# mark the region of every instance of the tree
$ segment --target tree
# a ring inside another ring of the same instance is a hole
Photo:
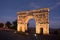
[[[13,28],[16,29],[17,29],[17,20],[13,21]]]
[[[0,23],[0,27],[3,27],[5,25],[2,23]]]
[[[8,20],[5,25],[9,28],[11,28],[11,24],[12,25]]]

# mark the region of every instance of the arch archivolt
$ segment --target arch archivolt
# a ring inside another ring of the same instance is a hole
[[[26,27],[25,27],[27,31],[27,27],[28,22],[30,19],[34,19],[36,22],[36,18],[32,16],[27,16],[25,19],[25,25]]]
[[[25,22],[26,24],[29,20],[34,18],[36,22],[36,18],[33,16],[28,16],[24,19],[27,20]]]
[[[18,19],[17,24],[17,31],[20,31],[25,32],[27,29],[27,24],[30,19],[35,19],[36,23],[36,33],[39,34],[40,34],[40,30],[41,32],[40,28],[43,28],[43,34],[49,34],[49,19],[48,21],[49,15],[49,9],[48,8],[44,8],[44,9],[35,10],[29,11],[18,12],[18,14],[17,18],[18,16],[17,21]]]

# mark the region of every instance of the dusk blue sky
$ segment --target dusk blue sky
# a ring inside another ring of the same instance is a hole
[[[50,27],[55,28],[60,28],[60,0],[0,0],[0,22],[4,22],[9,21],[11,22],[15,20],[16,18],[17,20],[17,12],[20,11],[30,10],[42,8],[50,8],[49,18],[50,24],[49,22],[50,26]],[[32,21],[31,21],[28,23],[33,23],[31,22],[36,23]]]

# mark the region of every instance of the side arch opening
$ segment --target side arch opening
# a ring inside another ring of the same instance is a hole
[[[40,28],[40,34],[43,35],[43,28]]]

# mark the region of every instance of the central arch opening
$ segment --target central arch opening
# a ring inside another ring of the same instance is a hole
[[[28,33],[35,33],[36,25],[36,23],[35,19],[30,19],[27,24]]]

